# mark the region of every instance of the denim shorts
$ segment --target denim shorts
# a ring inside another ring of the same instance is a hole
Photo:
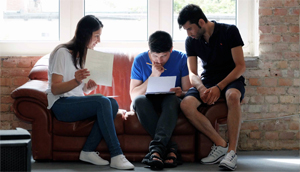
[[[226,97],[225,94],[228,89],[233,88],[234,88],[240,91],[241,95],[240,101],[242,101],[244,97],[245,91],[245,80],[243,76],[241,76],[236,80],[230,83],[223,89],[221,93],[220,98],[224,98],[226,101]],[[218,77],[213,77],[215,78],[206,79],[202,79],[202,81],[205,87],[208,88],[212,87],[219,83],[222,79],[221,79]],[[203,104],[203,102],[200,97],[199,91],[194,87],[193,87],[189,89],[185,96],[185,97],[190,96],[192,96],[196,98]]]

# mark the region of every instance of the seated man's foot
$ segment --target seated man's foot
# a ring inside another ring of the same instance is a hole
[[[226,169],[232,170],[232,171],[236,169],[237,167],[237,157],[236,153],[232,150],[231,151],[227,153],[223,160],[220,162],[219,167]]]
[[[164,168],[164,164],[162,159],[158,153],[157,152],[153,152],[148,161],[148,164],[151,168],[157,170],[155,169],[160,170]]]
[[[134,165],[128,161],[124,155],[122,154],[120,155],[118,155],[111,158],[111,160],[110,167],[118,169],[127,170],[134,169]]]
[[[101,158],[99,154],[99,152],[93,152],[95,151],[91,152],[81,151],[80,154],[79,159],[82,161],[88,162],[96,165],[108,165],[109,163],[108,161]]]
[[[201,163],[206,164],[215,164],[221,161],[223,157],[224,157],[228,150],[228,144],[227,147],[217,146],[214,144],[211,151],[207,157],[201,159]]]
[[[169,168],[178,167],[176,166],[182,164],[180,160],[178,160],[178,153],[173,149],[171,149],[164,160],[164,167]]]
[[[141,163],[148,165],[150,164],[148,162],[151,155],[151,153],[149,153],[147,154],[146,155],[143,159]]]

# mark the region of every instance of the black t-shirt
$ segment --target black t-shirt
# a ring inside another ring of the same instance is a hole
[[[201,39],[194,39],[188,36],[185,43],[186,52],[188,57],[191,56],[197,56],[201,59],[204,70],[201,75],[204,79],[206,78],[215,77],[216,75],[220,75],[224,78],[235,68],[235,64],[232,56],[231,49],[238,46],[243,46],[244,44],[241,37],[237,27],[234,25],[219,23],[213,21],[215,24],[214,32],[209,39],[209,43],[208,44],[202,36]]]

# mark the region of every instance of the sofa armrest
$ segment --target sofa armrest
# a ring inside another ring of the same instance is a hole
[[[11,96],[13,99],[24,98],[32,98],[38,100],[47,107],[48,105],[46,90],[48,86],[48,81],[34,80],[30,80],[23,85],[17,88],[13,91],[12,90]]]
[[[47,81],[31,80],[14,90],[11,94],[11,97],[15,100],[13,104],[13,109],[17,117],[25,121],[32,123],[32,153],[34,159],[52,159],[52,116],[51,111],[47,109],[47,97],[45,92],[48,85]]]

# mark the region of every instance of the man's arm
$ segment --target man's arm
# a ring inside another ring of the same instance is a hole
[[[246,67],[244,59],[244,56],[242,46],[238,46],[231,49],[233,59],[236,66],[235,67],[222,81],[218,83],[218,85],[221,89],[222,90],[230,83],[235,80],[239,78],[245,71]]]
[[[186,92],[192,87],[189,77],[189,75],[185,76],[181,78],[182,91],[182,95],[179,97],[181,97],[185,96]]]
[[[199,76],[198,75],[198,67],[197,57],[195,56],[189,56],[187,60],[187,63],[189,71],[189,78],[192,86],[196,88],[199,92],[201,98],[204,103],[206,103],[207,94],[204,94],[204,93],[207,89],[203,84]]]
[[[237,79],[244,73],[246,68],[244,58],[242,47],[243,46],[239,46],[231,49],[233,59],[235,64],[235,68],[220,82],[217,84],[222,91],[228,84]],[[216,86],[209,88],[208,100],[207,104],[211,104],[218,100],[220,91]]]
[[[130,96],[132,101],[139,95],[143,95],[145,94],[147,89],[148,79],[143,83],[141,80],[131,79],[130,82]]]
[[[181,80],[182,88],[184,92],[185,90],[185,92],[189,90],[192,86],[189,78],[189,75],[182,77]]]

